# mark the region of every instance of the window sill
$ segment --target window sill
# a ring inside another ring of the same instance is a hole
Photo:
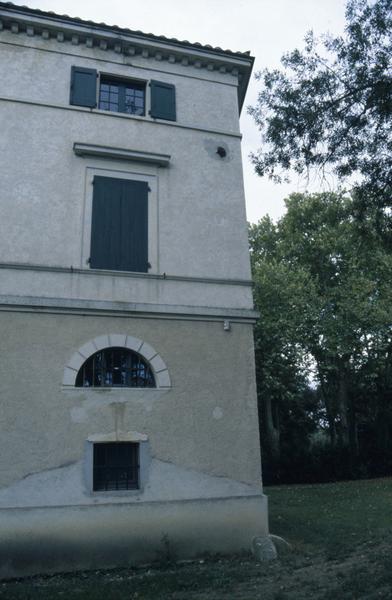
[[[125,497],[142,495],[144,490],[141,487],[136,489],[124,490],[93,490],[89,491],[89,495],[92,497],[112,498]]]
[[[76,394],[84,393],[88,393],[111,394],[115,394],[121,396],[125,393],[126,395],[129,391],[140,392],[148,392],[148,394],[154,394],[152,393],[162,392],[162,387],[77,387],[73,385],[68,385],[64,384],[60,387],[63,391],[72,392]],[[131,398],[128,398],[123,401],[127,401]]]
[[[87,144],[75,142],[73,146],[74,153],[78,156],[95,156],[103,158],[112,158],[122,160],[152,164],[162,167],[169,167],[171,157],[170,155],[137,151],[135,150]]]
[[[177,119],[171,119],[160,117],[152,116],[149,114],[139,115],[131,113],[120,111],[115,111],[103,109],[96,107],[92,108],[86,107],[80,107],[75,105],[71,105],[77,108],[82,108],[87,110],[92,113],[123,118],[131,119],[135,119],[141,121],[152,123],[177,124]]]

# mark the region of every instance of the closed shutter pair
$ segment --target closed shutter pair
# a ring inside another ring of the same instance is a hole
[[[73,66],[71,70],[71,84],[70,103],[74,105],[94,108],[98,105],[96,101],[97,95],[96,91],[98,75],[97,71],[94,69]],[[150,83],[151,91],[151,101],[150,116],[154,118],[176,121],[175,85],[152,80]]]
[[[148,182],[96,176],[94,181],[92,216],[90,268],[140,272],[147,272],[149,267],[148,258]]]

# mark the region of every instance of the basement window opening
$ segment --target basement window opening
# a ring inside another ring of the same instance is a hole
[[[111,442],[107,443],[95,443],[93,450],[93,491],[115,491],[139,489],[139,444],[134,442]]]

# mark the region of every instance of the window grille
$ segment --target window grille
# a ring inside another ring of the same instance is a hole
[[[93,491],[112,491],[139,489],[139,444],[131,442],[111,442],[109,443],[98,443],[94,444],[93,455]]]
[[[110,347],[97,352],[86,360],[79,371],[76,380],[76,387],[136,387],[140,388],[151,387],[156,387],[155,381],[150,366],[136,353],[126,348]]]

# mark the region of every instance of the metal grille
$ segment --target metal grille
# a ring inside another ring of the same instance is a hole
[[[155,387],[155,381],[150,367],[137,353],[125,348],[111,347],[100,351],[91,356],[83,365],[79,371],[76,380],[76,387],[137,387],[141,388],[150,387]]]
[[[139,488],[139,444],[128,442],[99,443],[94,444],[93,467],[93,491],[127,490]]]
[[[122,112],[141,116],[145,114],[145,85],[137,82],[124,82],[101,79],[99,98],[99,109],[117,112]]]

